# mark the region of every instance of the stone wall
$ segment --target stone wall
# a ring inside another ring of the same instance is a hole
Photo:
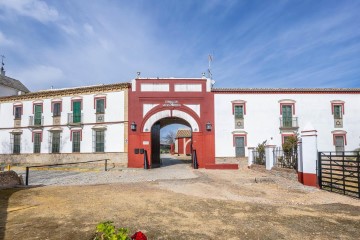
[[[75,162],[79,162],[95,160],[109,159],[110,163],[114,163],[118,166],[127,167],[128,161],[128,153],[118,152],[116,153],[72,153],[50,154],[20,154],[16,155],[12,154],[0,154],[0,163],[11,164],[23,164],[28,165],[41,164],[39,165],[48,164],[66,163]]]

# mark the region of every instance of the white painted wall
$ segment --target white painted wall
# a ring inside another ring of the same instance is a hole
[[[110,92],[104,93],[106,96],[105,123],[100,125],[106,126],[105,137],[105,152],[124,152],[124,119],[124,91]],[[94,105],[94,100],[95,94],[89,94],[87,95],[79,95],[83,101],[83,123],[81,147],[80,148],[82,153],[89,153],[93,152],[93,128],[96,124],[96,117]],[[14,123],[13,106],[14,102],[4,102],[0,104],[0,131],[0,154],[11,154],[10,139],[11,133],[14,129]],[[28,127],[29,123],[29,117],[33,115],[33,100],[17,101],[23,103],[23,114],[21,120],[21,128],[22,132],[21,139],[21,153],[33,153],[32,130]],[[71,102],[72,96],[61,97],[62,102],[61,125],[62,130],[60,151],[63,153],[72,153],[72,143],[70,139],[71,128],[67,126],[67,115],[71,112]],[[43,139],[41,147],[41,153],[49,153],[49,145],[48,147],[50,133],[49,130],[54,127],[51,109],[51,98],[47,99],[37,99],[43,101],[43,114],[44,120],[43,135]]]
[[[309,121],[317,131],[318,135],[318,151],[335,151],[335,147],[333,144],[333,136],[331,132],[335,130],[343,130],[347,132],[347,144],[344,150],[351,151],[359,147],[360,143],[360,94],[215,94],[215,147],[216,157],[235,157],[235,148],[233,145],[233,131],[247,131],[247,147],[255,147],[260,143],[272,137],[274,142],[277,146],[281,146],[282,141],[280,131],[280,104],[278,101],[282,99],[291,99],[296,101],[295,106],[295,113],[294,117],[298,117],[299,125],[299,133]],[[232,113],[232,100],[242,100],[246,101],[246,115],[244,115],[244,129],[235,129],[234,120],[234,116]],[[340,100],[345,101],[345,113],[343,117],[343,128],[334,128],[334,119],[332,114],[331,105],[331,100]]]

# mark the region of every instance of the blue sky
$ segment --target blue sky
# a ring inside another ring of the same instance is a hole
[[[140,71],[143,77],[201,77],[201,73],[207,70],[209,53],[213,54],[212,71],[217,87],[360,87],[360,1],[316,0],[287,1],[277,0],[268,1],[214,0],[146,0],[140,1],[90,0],[0,0],[0,54],[6,55],[6,65],[7,75],[19,79],[32,90],[46,89],[52,86],[56,88],[129,81]]]

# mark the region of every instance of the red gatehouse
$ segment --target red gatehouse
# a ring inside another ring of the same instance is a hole
[[[129,93],[129,109],[128,114],[129,124],[133,124],[128,133],[128,167],[140,168],[144,167],[144,155],[138,154],[142,149],[146,150],[150,167],[160,166],[160,129],[168,125],[176,123],[185,125],[191,128],[192,135],[190,146],[192,151],[196,151],[199,168],[216,168],[215,159],[215,141],[214,137],[215,133],[214,114],[214,96],[211,90],[211,80],[204,78],[181,79],[175,78],[162,79],[156,78],[138,78],[133,80],[131,86]]]

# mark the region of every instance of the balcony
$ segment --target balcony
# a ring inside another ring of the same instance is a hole
[[[280,129],[290,129],[292,130],[297,129],[299,128],[298,123],[298,118],[296,117],[280,117]]]
[[[74,126],[78,126],[83,124],[83,114],[78,114],[68,113],[68,122],[67,120],[68,125]]]
[[[35,116],[37,117],[33,116],[29,116],[29,126],[32,128],[39,128],[43,127],[44,121],[44,117],[42,116],[39,117]]]

